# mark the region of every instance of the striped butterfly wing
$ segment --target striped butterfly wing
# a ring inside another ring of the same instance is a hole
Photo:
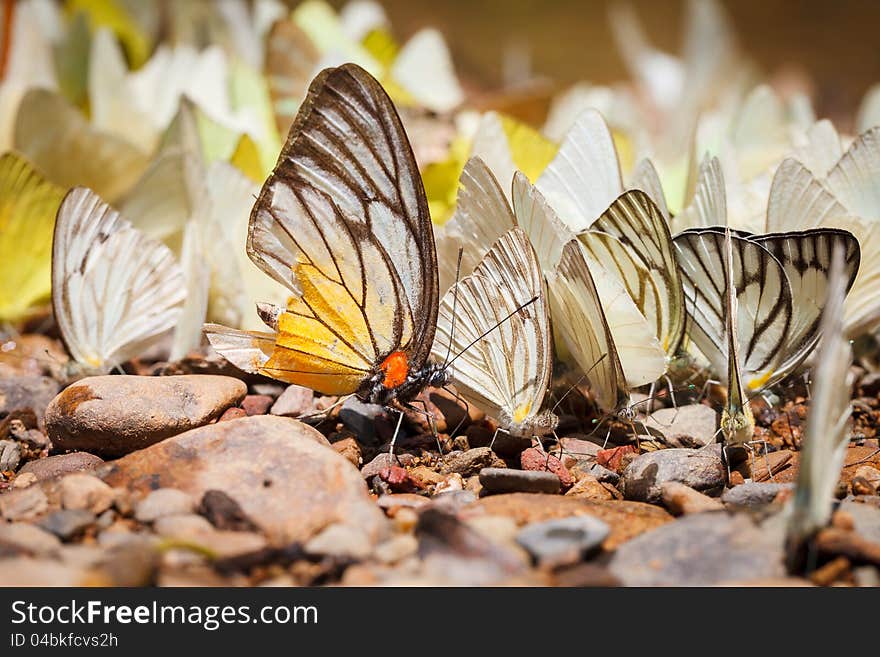
[[[751,391],[763,389],[781,378],[779,367],[785,359],[789,327],[792,320],[792,295],[784,268],[765,247],[741,235],[731,234],[734,284],[737,292],[738,318],[738,346],[745,387]],[[727,371],[728,352],[725,334],[725,296],[727,276],[724,247],[725,228],[705,228],[685,231],[673,238],[682,272],[686,308],[689,315],[689,337],[718,373]]]
[[[592,277],[582,245],[575,238],[564,246],[559,264],[554,271],[547,274],[551,309],[554,323],[581,372],[585,374],[600,407],[614,412],[629,403],[629,392],[612,333],[608,325],[599,295]]]
[[[170,329],[178,323],[186,294],[184,277],[170,250],[160,242],[142,234],[88,188],[73,188],[64,198],[58,211],[53,242],[52,275],[53,310],[68,351],[77,362],[97,371],[105,371],[138,355],[154,344]]]
[[[678,233],[688,229],[715,226],[723,226],[727,224],[727,205],[725,187],[721,164],[718,158],[707,156],[701,163],[698,172],[694,194],[688,206],[672,218],[670,224],[673,232]]]
[[[637,291],[626,285],[634,300],[645,300],[645,304],[636,303],[647,319],[656,325],[658,338],[667,354],[674,356],[683,338],[685,326],[684,299],[680,271],[668,226],[660,210],[647,193],[640,190],[631,190],[621,195],[599,218],[593,225],[593,229],[614,237],[639,260],[649,279],[640,278]],[[648,305],[648,297],[644,292],[651,282],[658,293],[653,304]]]
[[[852,377],[850,370],[852,350],[843,332],[844,324],[843,306],[849,279],[844,246],[837,242],[834,247],[820,331],[822,336],[811,378],[814,383],[800,458],[798,478],[787,529],[787,546],[790,551],[799,551],[803,542],[830,522],[833,496],[844,461],[849,440],[851,407],[850,400]],[[797,555],[789,553],[790,560],[797,561]]]
[[[451,355],[450,366],[457,389],[469,400],[507,423],[506,430],[538,415],[549,385],[552,361],[552,342],[548,304],[543,277],[533,249],[523,229],[515,228],[500,237],[474,271],[446,293],[441,303],[438,321],[438,338],[432,352],[437,359],[446,360]]]
[[[762,245],[782,264],[789,282],[792,296],[792,318],[788,331],[784,358],[779,367],[780,376],[792,371],[808,356],[818,342],[820,334],[819,329],[825,301],[828,297],[833,253],[839,247],[843,255],[843,274],[846,284],[844,296],[854,283],[859,269],[860,251],[858,240],[850,233],[844,230],[827,228],[820,228],[804,231],[756,236],[751,239]]]
[[[440,289],[447,290],[455,283],[456,268],[458,263],[458,249],[462,248],[461,272],[472,272],[497,239],[516,225],[512,210],[500,186],[492,172],[480,157],[471,157],[466,164],[459,179],[459,186],[454,215],[438,230],[437,242]]]
[[[261,269],[295,294],[286,309],[262,307],[261,316],[278,334],[275,351],[259,370],[270,376],[309,387],[327,394],[353,393],[377,370],[383,357],[398,350],[404,353],[410,373],[424,366],[433,343],[439,297],[436,254],[426,198],[413,153],[392,102],[377,81],[359,66],[349,64],[324,71],[315,78],[272,174],[265,183],[251,214],[247,252]]]

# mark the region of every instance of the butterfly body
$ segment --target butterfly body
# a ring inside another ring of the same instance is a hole
[[[365,402],[387,406],[395,400],[403,403],[413,400],[425,387],[443,387],[451,380],[443,364],[429,362],[418,368],[411,370],[409,358],[405,352],[397,350],[391,353],[381,361],[376,372],[363,382],[357,394]]]
[[[541,437],[553,434],[559,422],[558,416],[548,410],[535,415],[529,415],[532,409],[530,404],[523,404],[511,415],[502,410],[499,414],[499,425],[505,427],[506,432],[517,438],[524,438]]]

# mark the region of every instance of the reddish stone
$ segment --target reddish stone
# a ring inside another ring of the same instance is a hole
[[[614,471],[618,471],[620,469],[623,459],[626,454],[638,454],[637,448],[632,445],[623,445],[616,448],[600,450],[596,456],[596,462],[600,465]]]
[[[218,420],[218,422],[222,422],[247,417],[248,414],[246,412],[243,408],[235,407],[231,407],[224,412]]]
[[[521,466],[523,470],[541,471],[549,471],[558,476],[563,489],[570,488],[574,483],[574,478],[570,472],[557,457],[554,456],[533,447],[523,451],[520,456]]]
[[[273,398],[267,395],[248,395],[241,401],[241,407],[246,413],[249,416],[266,414],[274,402]]]
[[[392,466],[383,468],[379,473],[379,477],[388,484],[396,492],[413,492],[421,488],[419,483],[411,478],[405,468],[394,465]]]

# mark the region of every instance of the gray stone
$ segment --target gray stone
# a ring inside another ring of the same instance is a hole
[[[710,491],[719,490],[723,487],[726,477],[726,469],[722,461],[719,450],[709,448],[697,449],[674,448],[654,451],[639,455],[627,466],[623,473],[622,489],[626,499],[640,501],[659,502],[661,498],[661,487],[664,482],[677,481],[699,491]]]
[[[463,478],[478,474],[484,468],[491,468],[506,467],[505,463],[488,447],[478,447],[463,452],[457,451],[445,455],[442,459],[440,470],[442,474],[459,473]]]
[[[704,446],[714,442],[714,437],[717,427],[717,416],[715,411],[709,406],[702,404],[693,404],[685,406],[659,409],[650,415],[645,422],[645,426],[662,434],[670,444],[678,445],[684,447],[695,447]],[[687,436],[690,440],[683,438]]]
[[[610,484],[615,485],[619,482],[620,478],[619,474],[597,463],[591,463],[588,467],[578,466],[584,472],[591,475],[597,479],[597,481]]]
[[[191,496],[180,490],[169,488],[161,488],[151,492],[135,506],[135,517],[138,521],[146,523],[153,522],[165,516],[189,514],[195,510],[195,503]]]
[[[747,482],[724,491],[721,497],[723,503],[734,508],[758,508],[771,503],[781,491],[793,488],[793,484],[787,483],[763,482]]]
[[[785,576],[783,544],[783,524],[776,527],[758,527],[745,515],[729,515],[723,512],[688,515],[638,536],[620,546],[610,560],[609,569],[625,586],[708,586],[735,581],[763,580]]]
[[[81,509],[66,509],[53,512],[40,519],[37,524],[44,529],[59,537],[63,541],[71,540],[78,537],[95,522],[95,515],[89,511]]]
[[[84,452],[74,452],[66,454],[62,454],[28,462],[20,470],[18,474],[33,473],[38,481],[49,479],[74,472],[89,471],[104,463],[100,457]]]
[[[361,443],[372,443],[376,438],[375,422],[386,415],[386,410],[382,405],[369,404],[362,402],[356,396],[351,396],[341,406],[339,412],[339,418],[346,428],[352,431]]]
[[[49,506],[48,498],[42,489],[36,486],[12,490],[0,495],[0,515],[8,521],[27,520],[38,516],[48,510]]]
[[[869,541],[880,544],[880,508],[872,505],[858,502],[851,500],[845,500],[839,505],[839,510],[846,512],[852,517],[856,532],[863,538]]]
[[[19,376],[0,379],[0,417],[4,417],[12,412],[17,410],[30,409],[35,413],[38,423],[42,428],[45,410],[58,391],[59,385],[56,381],[48,377],[38,376]]]
[[[545,471],[528,471],[505,468],[492,468],[483,468],[479,474],[479,481],[485,491],[492,493],[526,492],[531,493],[559,493],[561,485],[559,478],[553,473]]]
[[[18,467],[21,457],[21,449],[18,443],[12,440],[0,440],[0,472],[5,471],[15,471]]]
[[[530,553],[537,563],[546,566],[556,566],[572,564],[582,560],[599,548],[610,532],[609,526],[597,518],[587,515],[583,515],[532,523],[521,529],[516,536],[516,541]]]
[[[413,463],[415,459],[412,455],[404,453],[402,454],[397,454],[392,457],[388,452],[383,452],[378,455],[371,461],[363,466],[360,471],[361,475],[364,479],[369,479],[380,474],[382,470],[393,465],[405,467]]]
[[[29,523],[19,522],[15,523],[0,523],[0,555],[6,550],[11,550],[15,552],[25,552],[34,556],[45,556],[55,554],[61,546],[59,538],[53,534]]]

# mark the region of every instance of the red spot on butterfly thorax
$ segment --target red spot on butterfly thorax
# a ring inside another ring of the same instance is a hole
[[[395,388],[401,385],[406,381],[409,371],[409,364],[407,355],[401,351],[394,351],[385,358],[380,365],[380,369],[384,372],[385,376],[382,383],[386,388]]]

